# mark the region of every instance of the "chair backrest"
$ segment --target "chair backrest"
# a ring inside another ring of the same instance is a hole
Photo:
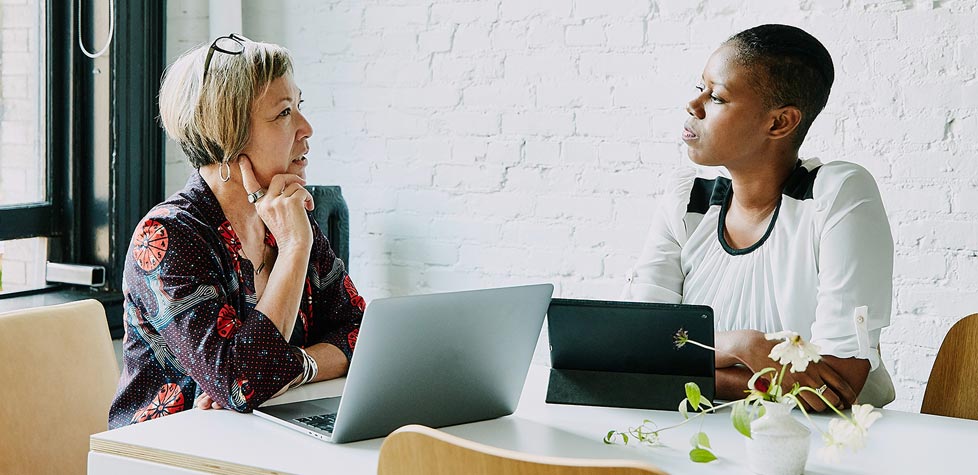
[[[666,475],[662,470],[642,462],[625,460],[583,459],[561,458],[532,455],[489,446],[460,438],[438,430],[418,425],[409,425],[400,428],[387,437],[380,450],[378,475],[444,475],[465,473],[471,475]]]
[[[305,187],[313,197],[315,206],[313,214],[320,227],[326,235],[334,252],[346,265],[349,270],[349,212],[347,204],[342,195],[341,186],[310,185]]]
[[[978,385],[975,384],[974,377],[978,372],[978,314],[972,314],[955,323],[945,337],[939,350],[927,384],[920,413],[978,420]]]
[[[0,314],[0,427],[0,474],[30,473],[85,474],[90,435],[107,430],[108,411],[118,383],[119,371],[102,305],[93,299],[64,304],[23,310]]]

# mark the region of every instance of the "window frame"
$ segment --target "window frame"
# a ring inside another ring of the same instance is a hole
[[[105,32],[93,33],[97,4],[103,8],[108,0],[83,0],[79,1],[45,0],[45,107],[44,111],[47,196],[44,202],[0,207],[0,240],[48,237],[48,261],[102,265],[106,270],[106,285],[101,288],[51,286],[0,295],[0,299],[15,299],[19,296],[48,292],[59,292],[71,299],[96,298],[104,303],[113,335],[121,334],[121,293],[124,264],[132,232],[144,214],[163,199],[164,181],[164,134],[157,121],[159,115],[157,97],[165,62],[166,1],[138,2],[114,1],[115,31],[109,51],[109,104],[96,103],[94,96],[93,60],[82,54],[77,46],[79,7],[85,43],[92,46],[96,35],[102,42]],[[97,129],[101,133],[108,129],[108,156],[98,156],[95,151]],[[94,125],[97,107],[108,120],[105,124]],[[9,308],[17,304],[8,300],[1,306]],[[108,187],[96,187],[93,183],[107,183]]]
[[[63,16],[66,10],[64,2],[48,0],[44,2],[44,43],[46,63],[43,67],[44,73],[42,92],[45,97],[42,121],[46,123],[44,134],[45,140],[44,151],[46,162],[46,197],[40,202],[0,206],[0,237],[1,241],[38,237],[62,237],[65,231],[55,223],[63,216],[64,187],[62,170],[66,167],[66,154],[61,143],[55,138],[66,135],[69,129],[66,119],[69,115],[70,83],[66,74],[69,65],[64,43],[65,37],[69,35]]]

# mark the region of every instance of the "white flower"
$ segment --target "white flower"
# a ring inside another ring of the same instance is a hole
[[[826,444],[824,447],[820,448],[818,452],[821,458],[827,463],[833,464],[838,463],[841,457],[844,447],[840,444],[835,443],[827,433],[823,434],[823,438]]]
[[[882,414],[878,412],[874,412],[874,407],[870,404],[857,405],[852,406],[852,416],[856,424],[865,431],[868,431],[868,428],[875,423],[875,421],[882,417]]]
[[[829,462],[837,462],[844,448],[848,448],[853,452],[864,447],[868,432],[868,428],[883,415],[878,412],[873,412],[874,407],[868,403],[863,405],[854,405],[852,409],[852,422],[842,419],[834,419],[829,422],[828,431],[822,435],[826,445],[820,450],[822,458]]]
[[[767,340],[776,340],[783,339],[784,341],[776,345],[770,352],[769,357],[783,365],[791,363],[790,372],[804,372],[807,368],[809,362],[818,362],[821,358],[819,353],[820,347],[802,339],[798,333],[791,331],[781,331],[764,335]]]

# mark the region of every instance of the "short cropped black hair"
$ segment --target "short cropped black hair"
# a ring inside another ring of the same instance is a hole
[[[826,105],[834,78],[834,69],[831,56],[822,43],[810,34],[797,27],[777,24],[766,24],[743,31],[730,37],[726,43],[735,48],[738,61],[749,70],[756,89],[766,100],[766,105],[771,108],[794,106],[800,109],[802,117],[795,136],[794,145],[799,147],[816,117]]]

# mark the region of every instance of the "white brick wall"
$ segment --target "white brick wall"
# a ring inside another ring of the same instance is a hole
[[[44,151],[43,127],[39,122],[43,101],[40,25],[43,19],[39,0],[0,0],[0,206],[42,201],[44,197],[45,163],[42,159]],[[6,242],[0,250],[3,262],[3,288],[8,292],[43,285],[43,263],[46,258],[47,241],[43,237]]]
[[[0,205],[22,203],[43,200],[43,162],[37,158],[43,153],[43,143],[38,122],[39,112],[43,105],[42,99],[39,26],[42,16],[37,0],[0,0]]]
[[[867,167],[880,183],[897,243],[893,325],[883,333],[883,356],[898,386],[897,409],[918,410],[930,368],[944,334],[959,317],[978,311],[973,291],[978,281],[978,147],[974,139],[978,122],[978,11],[970,0],[929,1],[675,0],[487,0],[460,2],[425,0],[308,2],[292,0],[278,12],[262,9],[260,19],[248,16],[258,8],[245,1],[245,34],[289,46],[298,58],[297,79],[308,100],[306,111],[313,125],[310,182],[342,185],[351,209],[352,275],[368,297],[541,281],[554,281],[559,297],[615,298],[625,273],[638,254],[664,176],[687,161],[679,137],[684,105],[710,52],[730,34],[760,23],[777,22],[799,25],[819,37],[834,55],[838,77],[828,108],[816,122],[802,155],[853,161]],[[207,14],[192,0],[170,1],[170,47],[182,49],[200,41]],[[168,159],[168,188],[177,189],[187,172]]]

